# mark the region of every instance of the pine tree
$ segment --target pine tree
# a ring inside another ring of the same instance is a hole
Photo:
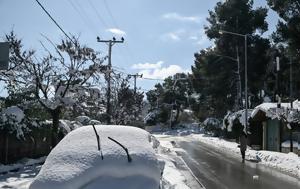
[[[244,96],[237,91],[244,91],[244,89],[238,90],[239,77],[243,88],[244,88],[244,62],[245,56],[244,39],[243,37],[224,33],[220,35],[220,31],[227,31],[247,35],[248,42],[247,46],[248,52],[248,94],[253,98],[252,106],[261,103],[257,95],[264,85],[263,80],[267,64],[270,60],[266,55],[270,45],[269,40],[261,37],[258,33],[263,34],[269,26],[265,20],[267,15],[267,8],[260,8],[253,9],[253,0],[226,0],[228,1],[218,3],[213,11],[209,11],[209,17],[207,18],[209,25],[205,29],[208,38],[214,41],[215,47],[203,50],[195,54],[195,64],[192,68],[193,74],[195,78],[195,84],[198,88],[197,91],[201,94],[201,98],[200,102],[211,116],[222,117],[228,109],[233,109],[237,102],[237,96]],[[241,100],[239,100],[239,107],[242,107]],[[240,69],[238,69],[238,59],[240,63]]]

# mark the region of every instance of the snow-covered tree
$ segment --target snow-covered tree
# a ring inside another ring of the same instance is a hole
[[[87,116],[92,119],[102,121],[100,122],[105,122],[105,118],[104,115],[106,111],[105,100],[105,91],[100,88],[96,87],[91,87],[74,94],[73,98],[77,99],[78,103],[74,103],[72,106],[68,106],[65,110],[63,114],[63,118],[66,119],[72,120],[77,117],[80,116]]]
[[[142,93],[138,91],[134,92],[134,89],[131,89],[128,80],[128,78],[120,78],[117,82],[120,84],[114,88],[115,97],[113,101],[113,105],[114,103],[112,114],[113,122],[118,125],[133,125],[138,122],[142,122],[142,117],[141,117],[143,102],[143,97],[144,97],[143,93]]]
[[[149,114],[145,122],[150,125],[155,124],[160,122],[166,124],[171,121],[170,125],[173,127],[175,124],[179,123],[179,117],[180,113],[182,113],[184,109],[191,107],[191,103],[192,97],[191,97],[193,90],[192,84],[190,76],[184,73],[178,73],[171,77],[166,78],[162,84],[156,84],[154,89],[146,93],[150,106],[149,110]]]
[[[54,49],[51,52],[42,42],[41,44],[47,54],[39,57],[34,50],[23,50],[22,41],[16,37],[13,31],[10,34],[6,35],[6,39],[10,44],[10,50],[9,67],[8,71],[1,73],[3,79],[8,83],[11,90],[32,90],[34,99],[39,102],[44,109],[51,115],[53,121],[52,134],[52,146],[55,146],[57,142],[57,135],[60,115],[64,107],[74,105],[78,99],[74,94],[77,94],[81,91],[91,86],[104,71],[106,67],[102,65],[103,59],[99,57],[99,53],[95,52],[93,49],[86,46],[82,46],[77,38],[73,37],[72,41],[68,39],[62,41],[57,45],[48,40]]]

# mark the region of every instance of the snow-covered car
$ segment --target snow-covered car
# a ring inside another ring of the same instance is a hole
[[[30,185],[29,189],[121,189],[159,189],[161,176],[161,167],[153,148],[153,142],[150,134],[146,131],[138,128],[127,126],[113,126],[98,125],[94,126],[84,126],[69,133],[50,153],[36,178]]]

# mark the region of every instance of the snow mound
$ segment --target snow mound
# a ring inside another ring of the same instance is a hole
[[[87,116],[79,116],[74,119],[84,125],[88,125],[88,123],[89,123],[91,119]]]
[[[127,126],[116,126],[96,125],[95,127],[100,137],[101,148],[104,160],[101,159],[101,154],[98,150],[96,136],[92,126],[81,127],[71,132],[52,150],[47,159],[40,172],[29,188],[32,189],[51,189],[55,186],[56,189],[109,189],[119,188],[126,189],[158,189],[159,187],[161,173],[158,161],[151,143],[151,137],[149,133],[141,129]],[[107,138],[110,137],[116,140],[127,148],[132,159],[129,163],[127,157],[125,150],[120,146]]]
[[[286,141],[285,141],[281,143],[281,147],[285,147],[286,148],[290,147],[290,141],[288,140]],[[299,148],[298,147],[298,141],[293,141],[293,147]]]

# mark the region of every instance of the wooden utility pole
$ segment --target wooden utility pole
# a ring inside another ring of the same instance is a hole
[[[134,78],[134,99],[136,102],[136,81],[137,77],[138,77],[142,78],[143,76],[143,74],[139,75],[138,73],[134,74],[131,75],[131,74],[128,75],[129,79],[132,77]],[[136,111],[134,113],[136,119],[137,115],[137,112]]]
[[[108,52],[108,63],[107,78],[107,105],[106,109],[107,117],[107,124],[110,124],[111,122],[111,107],[110,103],[111,95],[111,77],[112,67],[111,58],[112,50],[112,46],[117,43],[122,43],[124,42],[124,38],[122,36],[121,40],[116,40],[113,36],[113,39],[109,40],[101,40],[98,36],[97,38],[97,42],[106,43],[108,46],[109,47]]]
[[[134,94],[136,94],[136,81],[137,77],[138,77],[142,78],[143,76],[143,74],[139,75],[138,73],[136,74],[131,74],[133,75],[130,74],[128,75],[129,79],[132,77],[134,78]]]

